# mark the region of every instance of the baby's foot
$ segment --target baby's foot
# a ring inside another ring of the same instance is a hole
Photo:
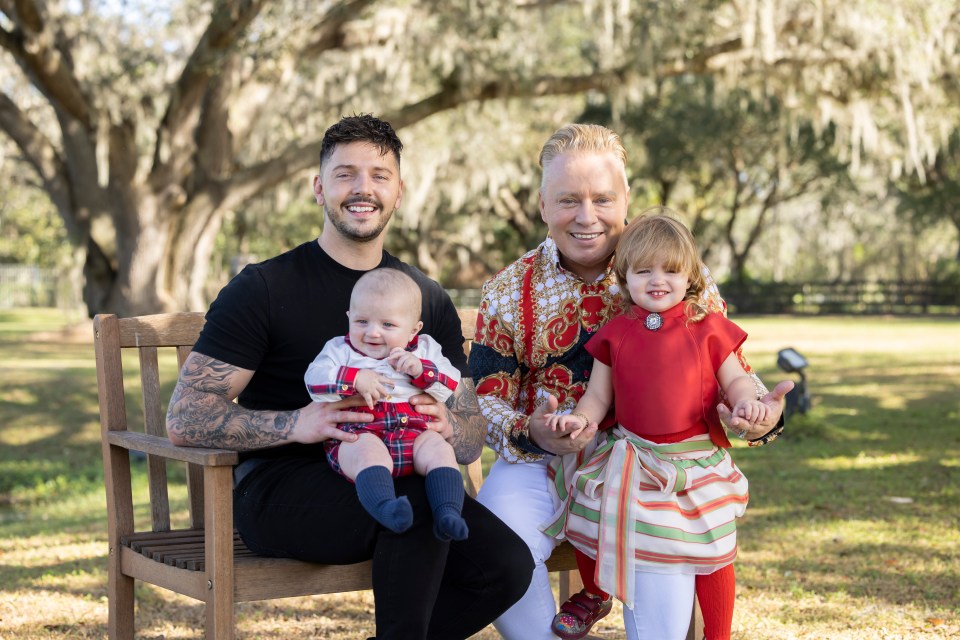
[[[468,527],[466,522],[460,515],[452,513],[447,513],[441,515],[435,519],[434,526],[434,532],[436,537],[442,541],[453,540],[458,541],[465,540],[468,536]]]
[[[373,514],[376,520],[384,526],[397,533],[401,533],[409,529],[413,522],[413,515],[412,508],[406,496],[402,496],[395,499],[382,502],[377,508],[377,512]]]

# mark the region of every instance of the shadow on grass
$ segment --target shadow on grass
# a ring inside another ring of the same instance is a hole
[[[88,358],[91,367],[58,367],[51,345],[31,345],[29,349],[16,348],[16,357],[23,362],[39,361],[37,367],[25,366],[0,373],[0,437],[5,442],[0,449],[0,507],[17,502],[39,503],[75,495],[103,485],[96,375],[91,347],[84,345],[62,346],[60,356],[70,362]],[[135,361],[124,361],[128,423],[131,430],[143,431],[142,400],[139,394],[138,369]],[[174,386],[176,368],[167,365],[172,371],[161,386],[161,398],[168,398]]]
[[[9,503],[15,500],[42,500],[77,492],[87,491],[93,485],[102,483],[102,473],[95,424],[98,419],[94,382],[92,390],[86,372],[79,374],[69,369],[55,372],[46,372],[41,380],[27,372],[12,381],[8,373],[0,395],[1,434],[5,442],[0,453],[0,503]]]
[[[63,593],[83,597],[97,597],[106,595],[106,570],[107,566],[106,545],[104,542],[104,554],[80,559],[25,567],[0,563],[0,570],[4,575],[4,590],[39,589],[49,592]],[[63,578],[66,576],[82,576],[89,579],[79,581],[87,583],[76,587],[65,586]]]

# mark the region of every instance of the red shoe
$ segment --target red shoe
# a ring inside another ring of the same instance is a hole
[[[612,598],[608,596],[606,600],[599,596],[590,594],[585,590],[581,590],[561,605],[560,611],[555,617],[552,623],[551,628],[556,635],[566,640],[578,640],[586,636],[596,621],[601,619],[610,613],[612,606]]]

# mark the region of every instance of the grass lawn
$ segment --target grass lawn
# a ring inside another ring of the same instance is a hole
[[[750,449],[737,443],[733,455],[751,482],[751,503],[741,524],[734,639],[960,639],[960,319],[826,317],[822,318],[742,317],[738,321],[748,331],[747,356],[768,383],[788,377],[775,369],[776,350],[791,345],[806,356],[815,407],[808,414],[790,421],[786,434],[770,446]],[[106,638],[105,516],[93,352],[88,327],[61,334],[66,318],[56,310],[0,311],[0,570],[0,640]],[[238,605],[238,638],[347,640],[373,635],[372,596],[362,593]],[[139,585],[138,639],[170,640],[202,637],[202,605],[159,589]],[[619,605],[593,632],[601,638],[624,638]],[[475,637],[491,640],[499,636],[490,628]]]

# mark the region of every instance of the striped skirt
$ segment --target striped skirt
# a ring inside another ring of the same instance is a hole
[[[736,518],[743,515],[748,501],[748,483],[726,450],[714,445],[707,434],[671,444],[657,444],[636,436],[617,424],[579,454],[554,458],[550,465],[549,479],[562,505],[552,519],[540,527],[548,536],[567,540],[586,555],[597,560],[596,579],[598,586],[633,607],[634,571],[662,573],[708,574],[730,563],[736,558]]]

